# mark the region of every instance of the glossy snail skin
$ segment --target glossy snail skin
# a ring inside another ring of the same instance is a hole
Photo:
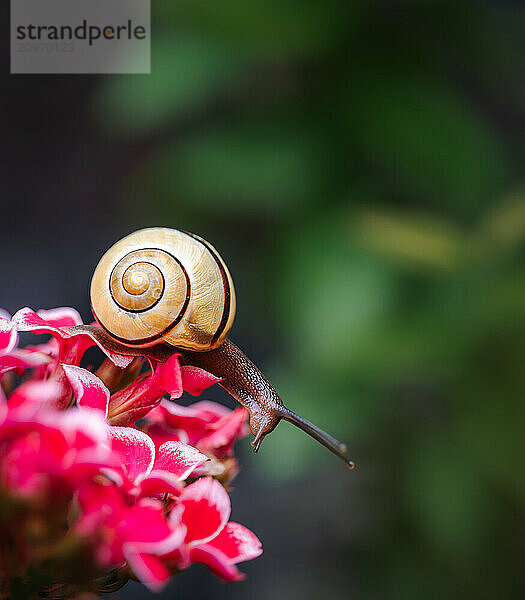
[[[301,429],[343,460],[350,469],[354,468],[354,463],[346,455],[346,445],[340,442],[313,424],[287,408],[269,381],[250,359],[234,344],[227,338],[217,349],[207,352],[184,352],[181,357],[182,361],[202,368],[223,379],[219,384],[241,404],[247,408],[250,414],[250,428],[254,438],[252,445],[257,452],[265,436],[273,431],[282,418]]]
[[[91,282],[91,298],[93,313],[98,323],[110,336],[126,345],[137,347],[147,347],[163,342],[179,348],[203,351],[212,349],[220,345],[231,327],[235,314],[235,293],[232,278],[222,259],[212,246],[197,236],[166,228],[151,228],[135,232],[119,241],[107,251],[97,266]]]
[[[345,461],[351,469],[355,465],[346,455],[346,447],[328,434],[287,408],[268,380],[248,357],[226,337],[232,325],[235,314],[235,293],[232,278],[224,262],[213,246],[193,234],[165,228],[149,228],[132,233],[118,242],[105,253],[96,268],[91,285],[91,301],[94,315],[101,329],[81,325],[106,346],[122,354],[139,354],[164,362],[174,351],[179,351],[181,363],[200,367],[222,379],[220,385],[249,411],[254,450],[258,450],[263,439],[283,419],[297,426]]]

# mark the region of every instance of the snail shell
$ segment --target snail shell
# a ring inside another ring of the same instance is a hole
[[[149,228],[132,233],[118,242],[107,251],[97,266],[91,282],[91,300],[93,312],[98,323],[113,338],[128,346],[145,347],[164,342],[182,349],[204,351],[216,348],[222,343],[232,325],[235,314],[235,293],[231,275],[219,254],[210,244],[196,235],[166,228]]]

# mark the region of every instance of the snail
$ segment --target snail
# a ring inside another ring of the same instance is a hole
[[[148,228],[133,233],[114,244],[104,255],[96,267],[91,284],[91,303],[94,316],[105,337],[112,340],[114,349],[123,353],[131,353],[139,347],[144,355],[162,359],[175,351],[179,352],[181,363],[200,367],[221,379],[220,385],[249,411],[254,452],[258,451],[264,438],[283,419],[297,426],[345,461],[351,469],[355,465],[347,458],[345,445],[287,408],[268,380],[255,365],[227,336],[233,324],[236,306],[235,292],[232,278],[225,263],[213,246],[197,235],[168,228]]]

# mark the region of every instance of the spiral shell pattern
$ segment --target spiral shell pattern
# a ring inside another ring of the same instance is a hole
[[[119,241],[107,251],[97,266],[91,284],[91,300],[94,315],[101,327],[116,340],[129,346],[144,347],[164,342],[177,347],[194,350],[209,350],[221,344],[232,325],[235,313],[235,294],[232,279],[225,264],[213,246],[195,235],[165,228],[151,228],[136,232]]]

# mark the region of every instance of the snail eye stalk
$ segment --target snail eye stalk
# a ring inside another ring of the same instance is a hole
[[[347,446],[309,421],[286,408],[285,409],[281,417],[285,420],[291,423],[309,435],[320,443],[334,454],[343,460],[352,471],[355,467],[355,463],[347,457]]]

